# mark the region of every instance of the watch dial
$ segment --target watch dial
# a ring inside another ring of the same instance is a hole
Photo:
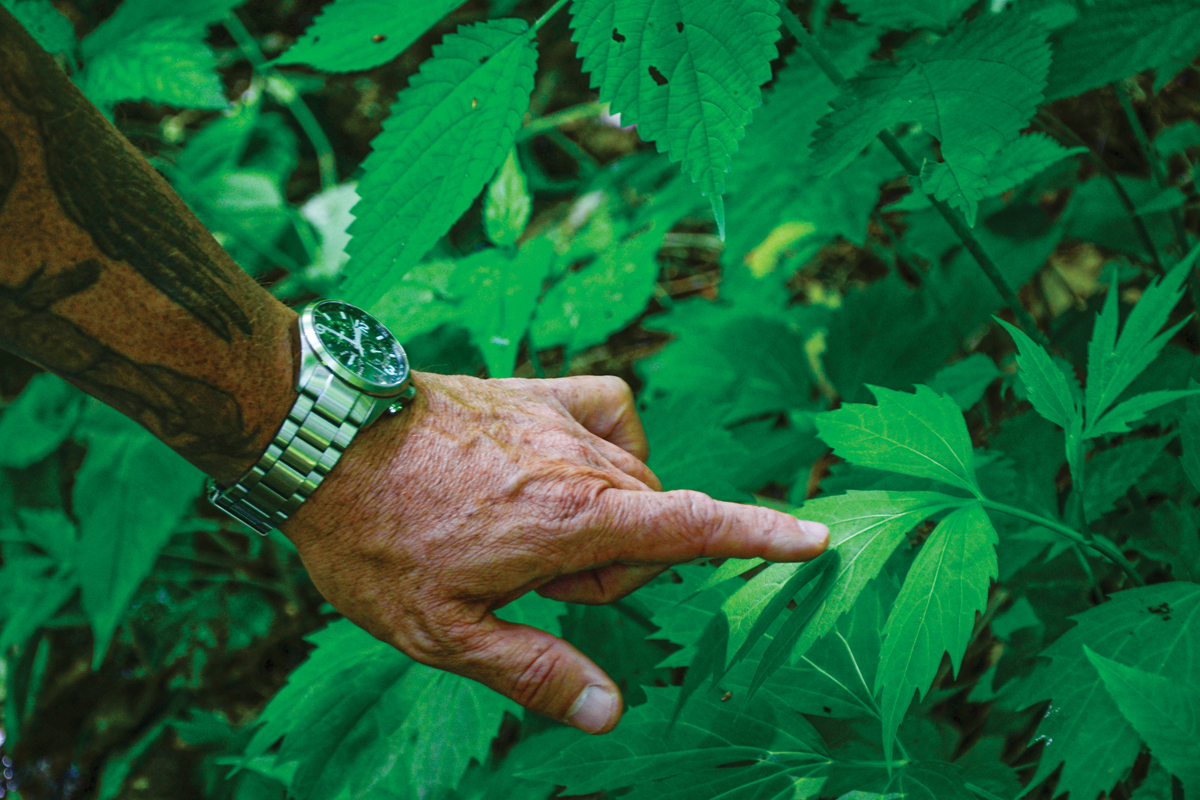
[[[328,353],[346,369],[369,383],[385,386],[398,386],[407,378],[408,366],[404,353],[398,341],[384,325],[361,309],[339,301],[324,301],[315,308],[313,314],[314,329]]]

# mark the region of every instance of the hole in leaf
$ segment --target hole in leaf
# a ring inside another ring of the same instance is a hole
[[[613,40],[619,43],[623,43],[626,41],[626,37],[619,33],[618,29],[614,28],[612,34]]]
[[[649,75],[657,85],[662,86],[667,84],[668,80],[655,66],[651,65],[648,69]]]
[[[682,21],[676,23],[676,28],[679,33],[683,33],[685,25]]]

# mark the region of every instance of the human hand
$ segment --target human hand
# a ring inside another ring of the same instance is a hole
[[[672,565],[704,557],[761,557],[774,561],[807,561],[826,549],[828,529],[769,509],[716,501],[696,491],[666,491],[644,463],[648,448],[629,387],[617,377],[581,377],[552,380],[488,380],[416,372],[417,400],[399,416],[386,416],[364,429],[312,498],[284,525],[320,593],[353,622],[420,662],[477,680],[530,709],[596,734],[613,729],[623,708],[616,685],[599,667],[570,644],[546,632],[498,619],[493,612],[531,590],[552,599],[589,604],[607,603],[623,597]]]

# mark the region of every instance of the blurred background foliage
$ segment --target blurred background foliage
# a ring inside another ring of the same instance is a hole
[[[903,389],[924,381],[956,399],[979,444],[994,442],[1051,488],[1062,464],[1059,434],[1025,412],[1007,337],[989,323],[1003,303],[970,257],[886,153],[876,146],[832,179],[818,179],[808,166],[807,138],[835,91],[788,39],[729,176],[725,240],[719,239],[707,199],[677,167],[597,102],[561,14],[540,30],[537,81],[516,147],[497,177],[429,256],[375,305],[421,370],[497,376],[621,375],[635,387],[653,448],[652,465],[668,487],[693,487],[726,499],[792,501],[848,485],[817,437],[811,416],[839,401],[867,400],[866,383]],[[0,790],[32,798],[280,798],[296,776],[266,756],[225,780],[251,743],[249,726],[313,647],[305,637],[339,617],[314,590],[287,538],[238,529],[199,499],[200,478],[142,430],[15,357],[0,353],[0,622],[3,777]],[[540,0],[470,0],[371,69],[325,74],[279,58],[318,16],[321,0],[249,0],[232,13],[220,2],[141,3],[157,13],[122,15],[118,0],[55,0],[52,14],[29,0],[5,0],[89,96],[170,182],[240,265],[290,304],[335,290],[362,164],[393,100],[441,38],[461,24],[507,15],[534,20],[548,5]],[[1199,212],[1192,173],[1200,151],[1200,73],[1185,63],[1122,83],[1168,174],[1160,187],[1112,88],[1049,103],[1036,129],[1085,151],[1047,165],[1015,188],[981,202],[975,232],[1064,356],[1081,364],[1106,265],[1116,264],[1123,281],[1150,274],[1151,256],[1107,178],[1117,179],[1136,203],[1159,253],[1178,253],[1173,211],[1194,231]],[[618,678],[636,705],[642,685],[678,683],[682,657],[660,664],[677,646],[645,637],[676,594],[660,585],[611,608],[565,608],[550,622]],[[1194,515],[1193,494],[1179,467],[1177,445],[1162,437],[1147,445],[1112,493],[1129,513],[1110,523],[1165,572],[1196,581],[1200,563],[1187,544],[1138,539],[1137,524],[1148,515]],[[1010,544],[1005,570],[1035,569],[1032,585],[1062,606],[1062,618],[1008,623],[972,647],[960,680],[975,681],[995,664],[988,647],[1030,655],[1063,631],[1065,615],[1088,607],[1089,586],[1035,560],[1047,543]],[[488,733],[458,791],[463,797],[546,796],[545,788],[504,777],[521,765],[530,731],[568,738],[570,731],[534,720],[521,729],[508,708],[497,738]],[[845,22],[855,17],[840,1],[808,0],[792,4],[850,72],[923,34],[880,29],[867,39]],[[1188,327],[1131,391],[1185,388],[1200,344]],[[935,696],[962,731],[978,725],[980,703]],[[910,151],[933,155],[937,144],[912,126],[903,136]],[[1169,428],[1180,414],[1179,403],[1157,411],[1153,422]],[[502,764],[498,777],[480,778],[488,753]]]

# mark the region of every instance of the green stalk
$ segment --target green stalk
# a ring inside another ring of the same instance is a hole
[[[1135,230],[1151,258],[1153,267],[1160,274],[1165,274],[1165,268],[1152,237],[1135,203],[1116,174],[1096,152],[1080,137],[1071,129],[1047,111],[1042,110],[1035,121],[1044,131],[1073,146],[1087,148],[1087,156],[1112,186],[1119,200],[1128,213]]]
[[[987,508],[1032,522],[1062,535],[1080,545],[1091,548],[1120,567],[1135,585],[1144,586],[1145,582],[1135,568],[1124,556],[1114,543],[1103,537],[1091,538],[1057,521],[1017,507],[994,501],[984,498],[981,503]]]
[[[531,331],[527,331],[525,335],[525,341],[530,361],[536,378],[541,379],[546,379],[546,373],[538,352],[535,346],[531,335]]]
[[[535,35],[540,28],[563,7],[567,4],[568,0],[557,0],[553,6],[534,22],[530,29],[530,36]]]
[[[936,210],[950,226],[1012,311],[1019,326],[1025,329],[1033,339],[1049,350],[1050,345],[1001,272],[960,214],[952,209],[947,203],[930,196],[930,200]],[[839,89],[846,89],[848,81],[827,53],[808,32],[798,18],[785,8],[781,8],[780,12],[784,24],[818,66]],[[920,166],[904,148],[890,131],[884,130],[877,137],[911,176],[920,177]]]
[[[1119,101],[1133,131],[1143,158],[1147,161],[1156,187],[1161,190],[1166,189],[1169,184],[1161,163],[1133,106],[1131,98],[1125,84],[1119,81],[1113,84]],[[1170,213],[1176,236],[1176,243],[1182,257],[1188,253],[1190,247],[1181,212],[1175,207]]]
[[[297,93],[294,97],[284,103],[295,118],[313,147],[317,158],[321,189],[325,190],[337,185],[336,163],[332,147],[327,137],[309,108]],[[223,20],[224,25],[243,54],[251,64],[254,71],[265,76],[274,71],[267,64],[257,43],[235,12],[230,11]]]
[[[607,111],[608,103],[590,102],[576,105],[533,120],[519,131],[517,135],[517,141],[524,141],[539,134],[569,123],[594,118]]]

